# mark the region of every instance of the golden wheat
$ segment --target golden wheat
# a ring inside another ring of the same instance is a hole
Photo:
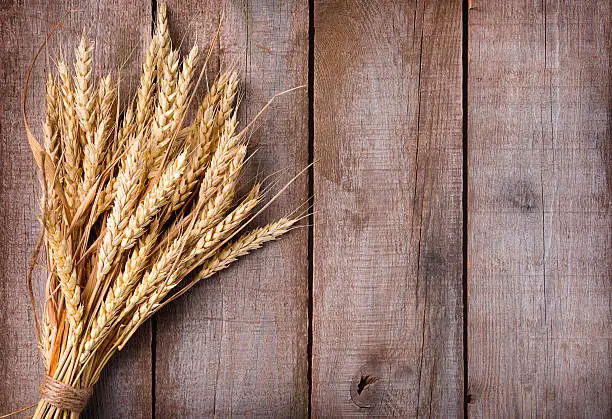
[[[192,121],[185,121],[193,94],[196,89],[197,46],[181,59],[171,42],[165,5],[161,5],[157,15],[156,30],[144,55],[139,84],[135,92],[120,96],[118,78],[111,75],[94,76],[92,44],[84,33],[76,50],[73,74],[63,60],[58,60],[57,77],[49,75],[46,84],[46,112],[42,127],[45,157],[50,159],[54,173],[43,175],[42,221],[48,264],[46,297],[38,339],[46,374],[56,385],[90,390],[113,354],[123,347],[138,327],[165,304],[182,294],[197,282],[225,268],[233,261],[290,230],[296,220],[285,218],[234,238],[250,221],[263,198],[260,184],[256,183],[242,200],[236,199],[240,176],[248,156],[244,132],[237,133],[238,74],[234,72],[221,73],[211,85],[196,111]],[[47,400],[45,391],[34,415],[38,418],[76,418],[80,412],[80,405],[64,408]],[[135,98],[123,108],[118,98],[131,95]]]
[[[74,65],[75,73],[74,77],[75,93],[75,107],[82,133],[80,137],[80,142],[82,147],[91,142],[93,135],[95,117],[94,108],[95,99],[94,101],[92,78],[92,46],[89,42],[87,37],[84,33],[78,47],[75,51],[75,61]]]
[[[74,90],[68,68],[65,63],[61,62],[58,65],[58,70],[61,81],[62,107],[63,120],[60,125],[61,135],[62,153],[63,157],[62,166],[65,177],[63,180],[67,197],[68,203],[73,208],[78,206],[77,190],[80,179],[80,174],[82,170],[81,159],[81,146],[79,138],[79,131],[76,113],[76,108],[74,94]]]

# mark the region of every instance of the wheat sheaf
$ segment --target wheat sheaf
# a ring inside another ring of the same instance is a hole
[[[74,66],[58,61],[56,76],[49,74],[46,83],[46,115],[42,126],[43,144],[37,144],[28,127],[24,104],[24,121],[33,152],[42,173],[43,196],[41,200],[42,237],[47,259],[46,297],[40,320],[37,324],[39,345],[46,373],[41,386],[41,399],[34,414],[36,418],[78,418],[109,359],[124,346],[136,330],[165,304],[182,294],[200,280],[210,277],[240,257],[295,228],[301,216],[292,215],[251,231],[242,230],[261,211],[266,194],[260,183],[255,183],[247,193],[239,193],[239,178],[248,158],[246,129],[238,131],[237,100],[239,78],[235,72],[220,73],[212,82],[188,124],[186,118],[188,109],[203,73],[197,71],[199,54],[196,46],[184,57],[180,57],[169,36],[166,8],[163,4],[157,14],[156,30],[145,53],[139,85],[132,101],[123,107],[118,103],[119,84],[112,74],[96,78],[92,69],[92,44],[84,34],[75,52]]]

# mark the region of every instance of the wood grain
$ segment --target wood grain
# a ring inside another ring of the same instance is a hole
[[[470,415],[474,417],[612,417],[611,287],[612,269],[611,199],[610,74],[610,3],[606,1],[580,2],[519,2],[481,1],[469,14],[470,63],[469,68],[469,230],[469,350]]]
[[[62,30],[53,37],[46,54],[51,67],[61,54],[70,62],[73,58],[72,49],[76,46],[84,29],[94,42],[94,59],[97,72],[113,70],[122,63],[126,63],[122,73],[125,87],[136,84],[143,43],[150,33],[150,3],[142,1],[123,4],[90,1],[70,2],[54,2],[29,1],[10,4],[4,3],[0,12],[2,30],[0,34],[0,132],[0,218],[5,221],[0,233],[0,298],[3,308],[0,312],[0,415],[32,404],[38,400],[38,385],[43,369],[35,342],[34,323],[30,310],[25,279],[30,256],[33,251],[40,229],[37,221],[39,188],[37,173],[24,133],[20,109],[22,86],[27,67],[45,36],[65,12],[71,9],[85,10],[67,19]],[[150,330],[147,325],[135,337],[127,349],[111,363],[103,376],[83,417],[149,417],[151,413],[151,375]],[[47,66],[43,55],[32,75],[28,98],[30,125],[39,136],[41,117],[44,110],[44,83]],[[44,288],[44,273],[38,270],[35,283],[36,293],[40,301]],[[130,15],[132,26],[126,26],[122,16]]]
[[[312,413],[315,417],[392,416],[407,417],[424,416],[461,417],[463,413],[462,326],[462,204],[462,131],[461,2],[337,2],[317,1],[315,5],[315,51],[314,104],[315,210],[314,243]]]
[[[308,264],[307,229],[300,229],[259,250],[215,277],[194,288],[190,293],[162,311],[157,321],[155,413],[160,417],[228,417],[232,416],[281,417],[305,417],[308,410]],[[241,75],[243,92],[240,122],[243,127],[275,93],[307,83],[308,65],[308,7],[304,1],[243,1],[222,3],[214,1],[178,1],[168,3],[170,14],[169,22],[179,39],[185,34],[185,48],[196,40],[200,46],[207,46],[216,30],[221,12],[225,19],[211,69],[213,77],[218,67],[239,69]],[[274,178],[281,186],[308,164],[308,140],[307,131],[308,101],[306,89],[279,98],[257,124],[250,139],[251,151],[257,150],[245,179],[261,178],[282,169]],[[307,179],[304,175],[268,210],[259,222],[270,221],[289,212],[307,200]]]
[[[148,323],[108,366],[83,417],[283,417],[402,416],[462,417],[463,413],[463,324],[468,326],[468,415],[475,417],[612,417],[612,223],[611,196],[612,162],[610,66],[610,2],[469,1],[468,188],[468,318],[462,318],[462,2],[314,1],[314,180],[313,300],[309,302],[307,229],[295,231],[200,285],[159,314],[153,334]],[[69,8],[86,11],[69,19],[47,49],[50,64],[62,53],[69,60],[83,28],[94,41],[97,72],[122,65],[123,87],[133,93],[153,16],[150,2],[30,1],[1,4],[0,17],[0,201],[0,367],[0,415],[37,402],[41,370],[25,283],[28,261],[38,236],[38,179],[20,120],[20,93],[27,65],[47,32]],[[307,1],[255,0],[175,0],[168,3],[172,36],[184,54],[196,42],[203,56],[223,14],[225,21],[209,66],[209,81],[221,67],[239,69],[244,86],[240,119],[243,127],[275,93],[308,82],[309,14]],[[252,131],[250,142],[254,156],[244,182],[282,170],[274,178],[280,186],[308,164],[308,98],[305,90],[279,98]],[[308,181],[303,176],[257,221],[259,225],[283,215],[308,199]],[[28,100],[31,124],[39,135],[46,68],[43,58],[32,77]],[[312,376],[308,376],[308,304],[312,304]],[[41,298],[44,278],[38,270],[35,292]]]

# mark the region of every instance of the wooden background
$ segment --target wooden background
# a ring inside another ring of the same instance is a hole
[[[83,417],[94,418],[377,416],[418,417],[612,417],[612,182],[611,7],[609,1],[347,1],[173,0],[168,3],[173,39],[206,47],[223,13],[225,21],[213,59],[213,71],[232,65],[241,71],[244,93],[241,121],[249,120],[274,93],[305,83],[309,89],[278,99],[250,142],[259,149],[253,167],[266,175],[285,167],[281,182],[314,160],[317,165],[266,212],[263,223],[313,198],[313,225],[270,245],[198,287],[147,324],[106,370]],[[134,90],[143,48],[151,31],[157,1],[0,1],[0,415],[35,403],[42,366],[37,353],[25,284],[26,267],[37,237],[38,182],[22,126],[19,104],[26,67],[46,33],[67,9],[80,8],[86,11],[71,18],[49,48],[49,58],[70,53],[84,28],[94,40],[98,70],[113,68],[126,60],[125,87]],[[42,114],[44,64],[36,70],[28,99],[33,120]],[[367,390],[358,393],[359,381],[376,378]]]

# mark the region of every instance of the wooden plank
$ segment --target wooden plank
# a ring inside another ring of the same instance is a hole
[[[462,298],[462,129],[461,2],[317,1],[315,5],[314,152],[315,162],[315,211],[314,244],[312,412],[315,417],[365,416],[422,416],[461,417],[463,413]]]
[[[0,314],[0,415],[38,402],[38,387],[43,369],[35,342],[34,323],[30,308],[25,280],[28,263],[40,230],[37,219],[39,190],[37,173],[23,130],[20,108],[22,86],[27,66],[46,34],[66,11],[72,8],[84,9],[83,13],[68,18],[63,28],[51,42],[48,55],[51,60],[56,60],[61,49],[68,60],[72,60],[72,48],[77,45],[84,29],[95,43],[96,71],[114,69],[126,60],[132,49],[137,50],[127,61],[123,74],[126,86],[136,85],[143,44],[150,33],[150,2],[131,2],[121,5],[82,0],[78,5],[61,2],[27,1],[4,6],[0,12],[0,60],[2,64],[0,71],[0,182],[0,218],[5,221],[0,233],[0,299],[3,307]],[[132,344],[109,364],[83,417],[149,417],[151,413],[151,376],[150,331],[146,326],[133,340]],[[45,60],[43,56],[31,79],[28,101],[29,116],[36,135],[40,135],[40,125],[44,107]],[[44,277],[39,271],[36,281],[37,296],[43,296]],[[130,16],[130,25],[125,24],[124,16]]]
[[[469,331],[469,363],[470,415],[474,417],[612,417],[611,299],[612,257],[611,201],[610,72],[610,3],[606,1],[580,2],[517,2],[491,1],[475,4],[469,15],[470,58],[469,71],[469,202]]]
[[[203,283],[161,312],[157,322],[156,365],[156,412],[159,417],[207,417],[218,416],[305,417],[308,409],[308,264],[307,229],[291,232],[278,242],[271,243],[214,278]],[[222,11],[225,18],[213,64],[221,61],[221,68],[234,67],[241,72],[243,96],[239,119],[243,127],[274,94],[286,89],[307,83],[308,13],[307,3],[298,1],[250,1],[228,2],[222,7],[219,1],[169,1],[169,22],[177,40],[185,35],[184,47],[189,47],[196,39],[203,51],[214,34]],[[253,133],[250,142],[251,150],[258,149],[245,179],[253,178],[257,172],[264,176],[286,168],[278,177],[280,186],[308,164],[307,118],[308,104],[306,89],[278,99]],[[284,215],[307,200],[307,180],[304,175],[265,214],[261,222]]]

